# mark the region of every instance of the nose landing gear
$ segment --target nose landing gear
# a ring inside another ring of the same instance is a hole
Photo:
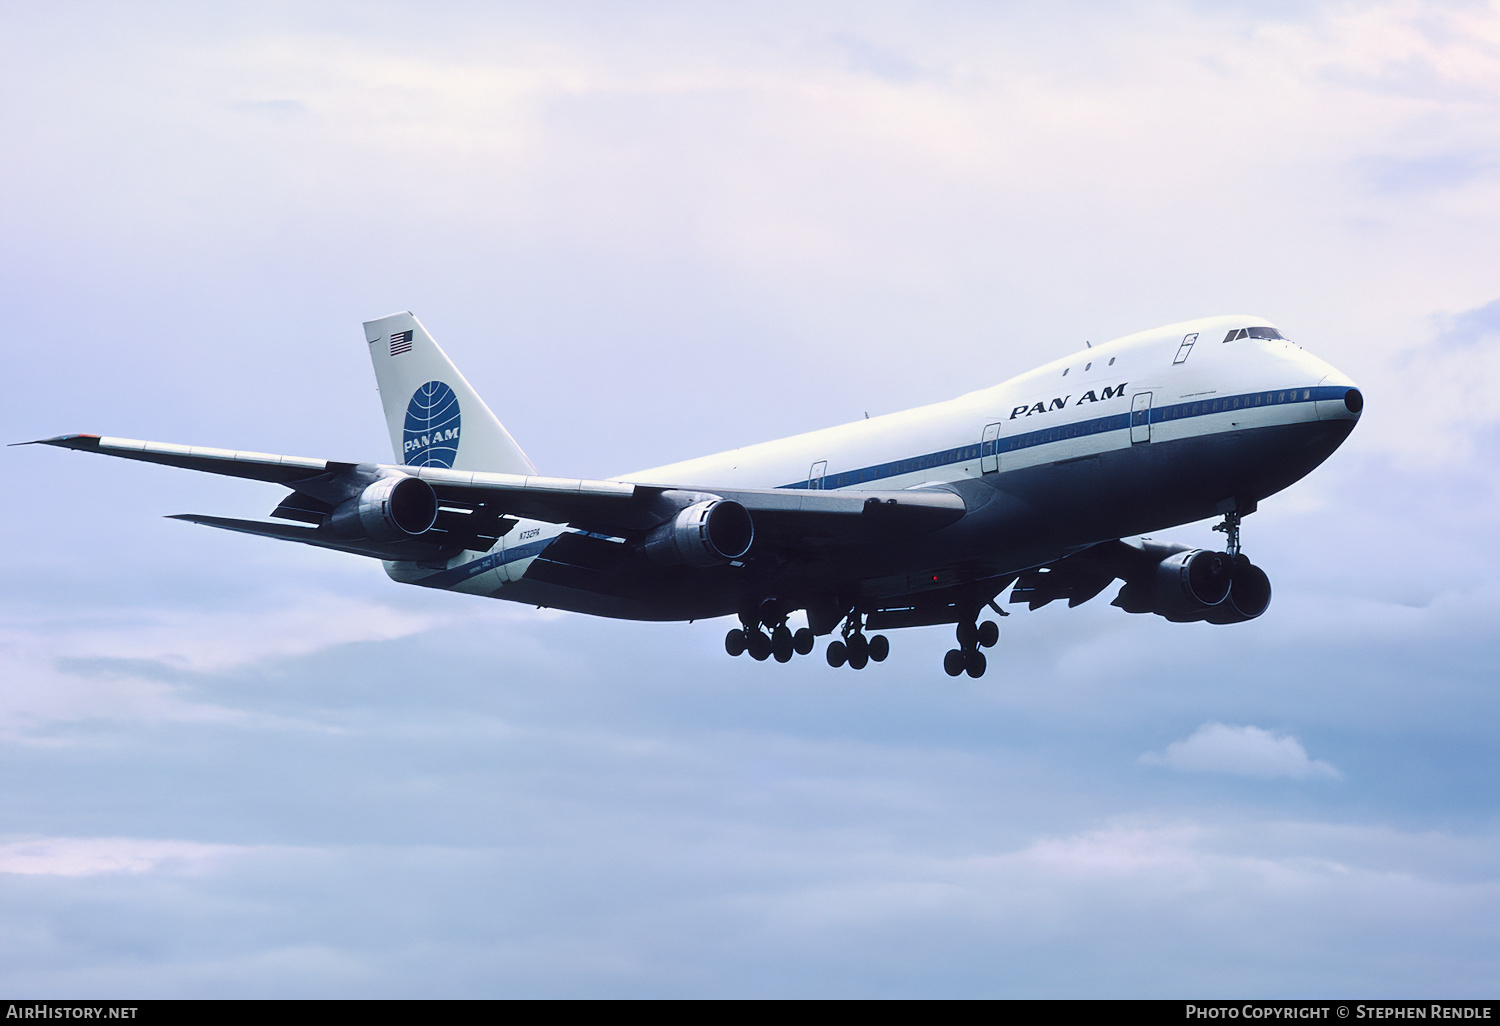
[[[1262,569],[1254,565],[1242,550],[1240,532],[1242,514],[1237,511],[1224,512],[1224,521],[1211,529],[1226,534],[1226,551],[1231,563],[1231,587],[1224,601],[1209,611],[1205,618],[1214,624],[1234,624],[1257,618],[1268,608],[1271,598],[1271,585],[1268,577]]]
[[[1243,515],[1236,511],[1224,512],[1224,521],[1220,524],[1212,526],[1212,530],[1223,533],[1227,536],[1225,550],[1232,561],[1241,555],[1240,529]]]

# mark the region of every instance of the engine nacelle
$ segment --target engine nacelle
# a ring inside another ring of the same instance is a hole
[[[1154,613],[1175,622],[1185,622],[1205,619],[1227,599],[1232,589],[1234,563],[1227,553],[1198,550],[1187,550],[1170,555],[1157,564],[1152,574],[1126,582],[1112,604],[1134,613]]]
[[[669,521],[652,530],[643,541],[642,548],[647,557],[658,563],[704,567],[725,563],[742,557],[749,551],[754,535],[753,523],[749,513],[739,502],[723,499],[712,499],[695,503],[682,509]]]
[[[342,503],[329,515],[328,526],[333,533],[346,538],[357,538],[380,542],[395,541],[424,534],[436,521],[438,504],[434,491],[428,483],[416,477],[402,475],[381,478],[368,486],[357,496]]]
[[[1246,556],[1240,555],[1235,560],[1232,569],[1232,582],[1229,594],[1225,601],[1211,609],[1205,619],[1214,624],[1228,624],[1242,622],[1258,617],[1268,608],[1271,598],[1271,583],[1264,571],[1250,563]]]

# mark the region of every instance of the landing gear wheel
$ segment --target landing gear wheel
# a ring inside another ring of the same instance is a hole
[[[959,622],[956,627],[956,639],[960,649],[969,649],[975,646],[978,630],[974,622]]]
[[[862,633],[853,633],[846,640],[850,665],[857,669],[861,668],[868,662],[869,650],[869,643]]]
[[[789,662],[794,653],[792,632],[783,625],[775,628],[771,636],[773,654],[777,662],[784,663]]]
[[[793,636],[793,647],[796,653],[804,656],[810,654],[815,646],[815,637],[811,629],[804,627],[795,632]]]
[[[983,653],[976,648],[966,653],[964,657],[964,669],[970,677],[976,679],[982,677],[987,667],[987,660]]]
[[[741,629],[732,629],[725,636],[725,651],[732,657],[738,657],[745,652],[748,644],[745,631]]]
[[[826,653],[827,662],[831,667],[838,668],[843,666],[848,658],[847,646],[841,640],[833,640],[828,646]]]
[[[980,647],[991,648],[999,641],[999,626],[995,621],[987,620],[977,626],[977,640]]]
[[[883,662],[889,654],[890,647],[888,639],[883,635],[877,635],[869,640],[868,649],[870,659],[876,662]]]
[[[748,651],[752,658],[758,661],[764,661],[772,654],[772,641],[765,633],[757,629],[748,633]]]
[[[951,677],[956,677],[964,672],[966,660],[964,651],[958,649],[948,650],[944,657],[943,666],[946,673]]]

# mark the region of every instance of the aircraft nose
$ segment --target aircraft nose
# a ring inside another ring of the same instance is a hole
[[[1363,410],[1364,402],[1362,391],[1350,380],[1339,374],[1329,374],[1320,381],[1317,390],[1316,410],[1319,420],[1330,421],[1341,420],[1357,422]]]

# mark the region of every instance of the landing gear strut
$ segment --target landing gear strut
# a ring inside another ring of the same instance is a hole
[[[829,665],[836,668],[847,664],[853,669],[863,669],[870,661],[881,662],[889,655],[889,641],[884,635],[877,635],[867,639],[863,632],[863,616],[856,610],[845,620],[840,639],[835,639],[829,643],[826,654]]]
[[[1241,554],[1240,526],[1242,521],[1242,514],[1232,511],[1225,513],[1223,523],[1213,526],[1212,530],[1224,533],[1226,537],[1226,551],[1232,561]]]
[[[959,647],[948,651],[945,655],[943,664],[946,674],[955,677],[966,672],[972,678],[980,678],[987,670],[987,660],[980,648],[992,648],[999,640],[999,624],[989,620],[977,624],[971,620],[958,623],[955,633]]]

